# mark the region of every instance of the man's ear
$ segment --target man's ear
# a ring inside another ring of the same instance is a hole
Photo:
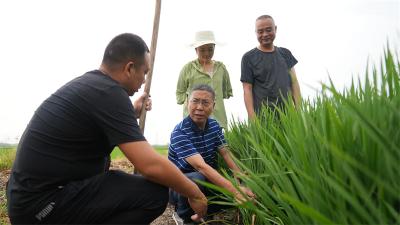
[[[131,70],[134,70],[134,64],[131,60],[130,62],[126,63],[124,67],[124,74],[126,74],[128,78],[130,78],[133,71]]]

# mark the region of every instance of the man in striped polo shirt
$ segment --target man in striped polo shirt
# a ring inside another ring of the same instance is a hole
[[[236,174],[241,172],[238,166],[234,163],[226,146],[226,142],[220,126],[215,119],[209,118],[215,106],[215,92],[210,86],[203,84],[194,87],[191,92],[189,99],[188,108],[189,115],[175,127],[171,135],[170,141],[168,158],[190,179],[210,182],[231,192],[239,199],[244,199],[231,182],[218,173],[217,157],[217,153],[219,153],[232,171]],[[191,223],[191,217],[194,213],[188,203],[187,198],[173,191],[170,191],[170,202],[175,205],[175,209],[174,218],[177,224]],[[222,206],[210,205],[208,209],[208,214],[213,213],[220,210]],[[242,191],[251,197],[255,196],[249,189],[242,187]],[[204,187],[200,186],[200,188],[206,195],[210,194]],[[181,223],[176,221],[181,220]]]

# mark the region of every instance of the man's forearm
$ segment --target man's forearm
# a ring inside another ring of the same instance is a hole
[[[291,77],[291,87],[292,97],[296,108],[300,108],[301,98],[300,88],[296,73],[294,67],[289,70],[289,73]]]
[[[292,84],[292,95],[295,106],[298,109],[300,106],[301,100],[301,96],[299,84],[297,81],[296,83]]]
[[[236,189],[235,188],[230,181],[225,178],[215,170],[215,169],[208,165],[205,165],[203,168],[199,168],[199,172],[205,176],[210,182],[218,186],[226,189],[232,193],[236,193]]]
[[[230,151],[228,146],[223,146],[219,151],[221,155],[226,163],[229,169],[236,173],[240,173],[242,172],[241,170],[236,164],[233,160],[231,155],[232,153]]]
[[[251,84],[247,84],[243,83],[244,99],[245,106],[248,114],[249,119],[255,117],[254,107],[252,91],[252,86]]]
[[[248,118],[252,118],[256,116],[255,115],[254,109],[252,96],[248,97],[250,96],[245,96],[244,98],[246,109],[248,114]]]

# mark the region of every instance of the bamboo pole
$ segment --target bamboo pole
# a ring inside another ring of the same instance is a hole
[[[145,92],[149,95],[150,95],[150,90],[154,65],[156,50],[158,34],[160,18],[161,4],[161,0],[156,0],[155,12],[154,17],[153,30],[151,43],[150,52],[150,70],[148,74],[147,74],[144,91]],[[142,132],[143,135],[144,133],[145,124],[146,116],[146,111],[144,106],[143,106],[140,114],[139,125]],[[147,99],[143,100],[146,101]]]

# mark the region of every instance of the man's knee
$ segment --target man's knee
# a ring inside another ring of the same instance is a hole
[[[169,198],[169,191],[168,187],[167,187],[160,185],[159,196],[160,194],[159,198],[160,196],[160,200],[162,203],[163,204],[167,205]]]
[[[155,192],[153,198],[155,202],[154,205],[155,214],[159,216],[160,215],[164,212],[166,208],[169,201],[169,190],[167,187],[160,185],[159,186],[159,191]]]
[[[158,207],[164,207],[164,209],[167,205],[169,200],[169,191],[168,187],[155,183],[150,182],[151,184],[147,187],[149,191],[148,194],[150,199],[151,198],[152,200],[154,205]]]
[[[170,189],[169,192],[169,203],[176,206],[180,201],[186,202],[186,197],[183,196],[176,192],[172,189]],[[191,180],[196,183],[196,181],[204,181],[206,180],[204,175],[203,175],[199,172],[191,172],[189,173],[185,173],[184,175]],[[202,186],[198,184],[199,188],[202,189]]]
[[[105,181],[101,184],[104,184],[102,190],[107,191],[113,190],[115,194],[113,198],[114,200],[118,196],[124,202],[136,202],[140,200],[138,199],[144,200],[152,206],[146,206],[152,208],[153,205],[157,208],[166,206],[168,202],[168,187],[162,185],[151,181],[140,175],[136,175],[128,174],[120,171],[116,171],[110,170],[105,175]]]

